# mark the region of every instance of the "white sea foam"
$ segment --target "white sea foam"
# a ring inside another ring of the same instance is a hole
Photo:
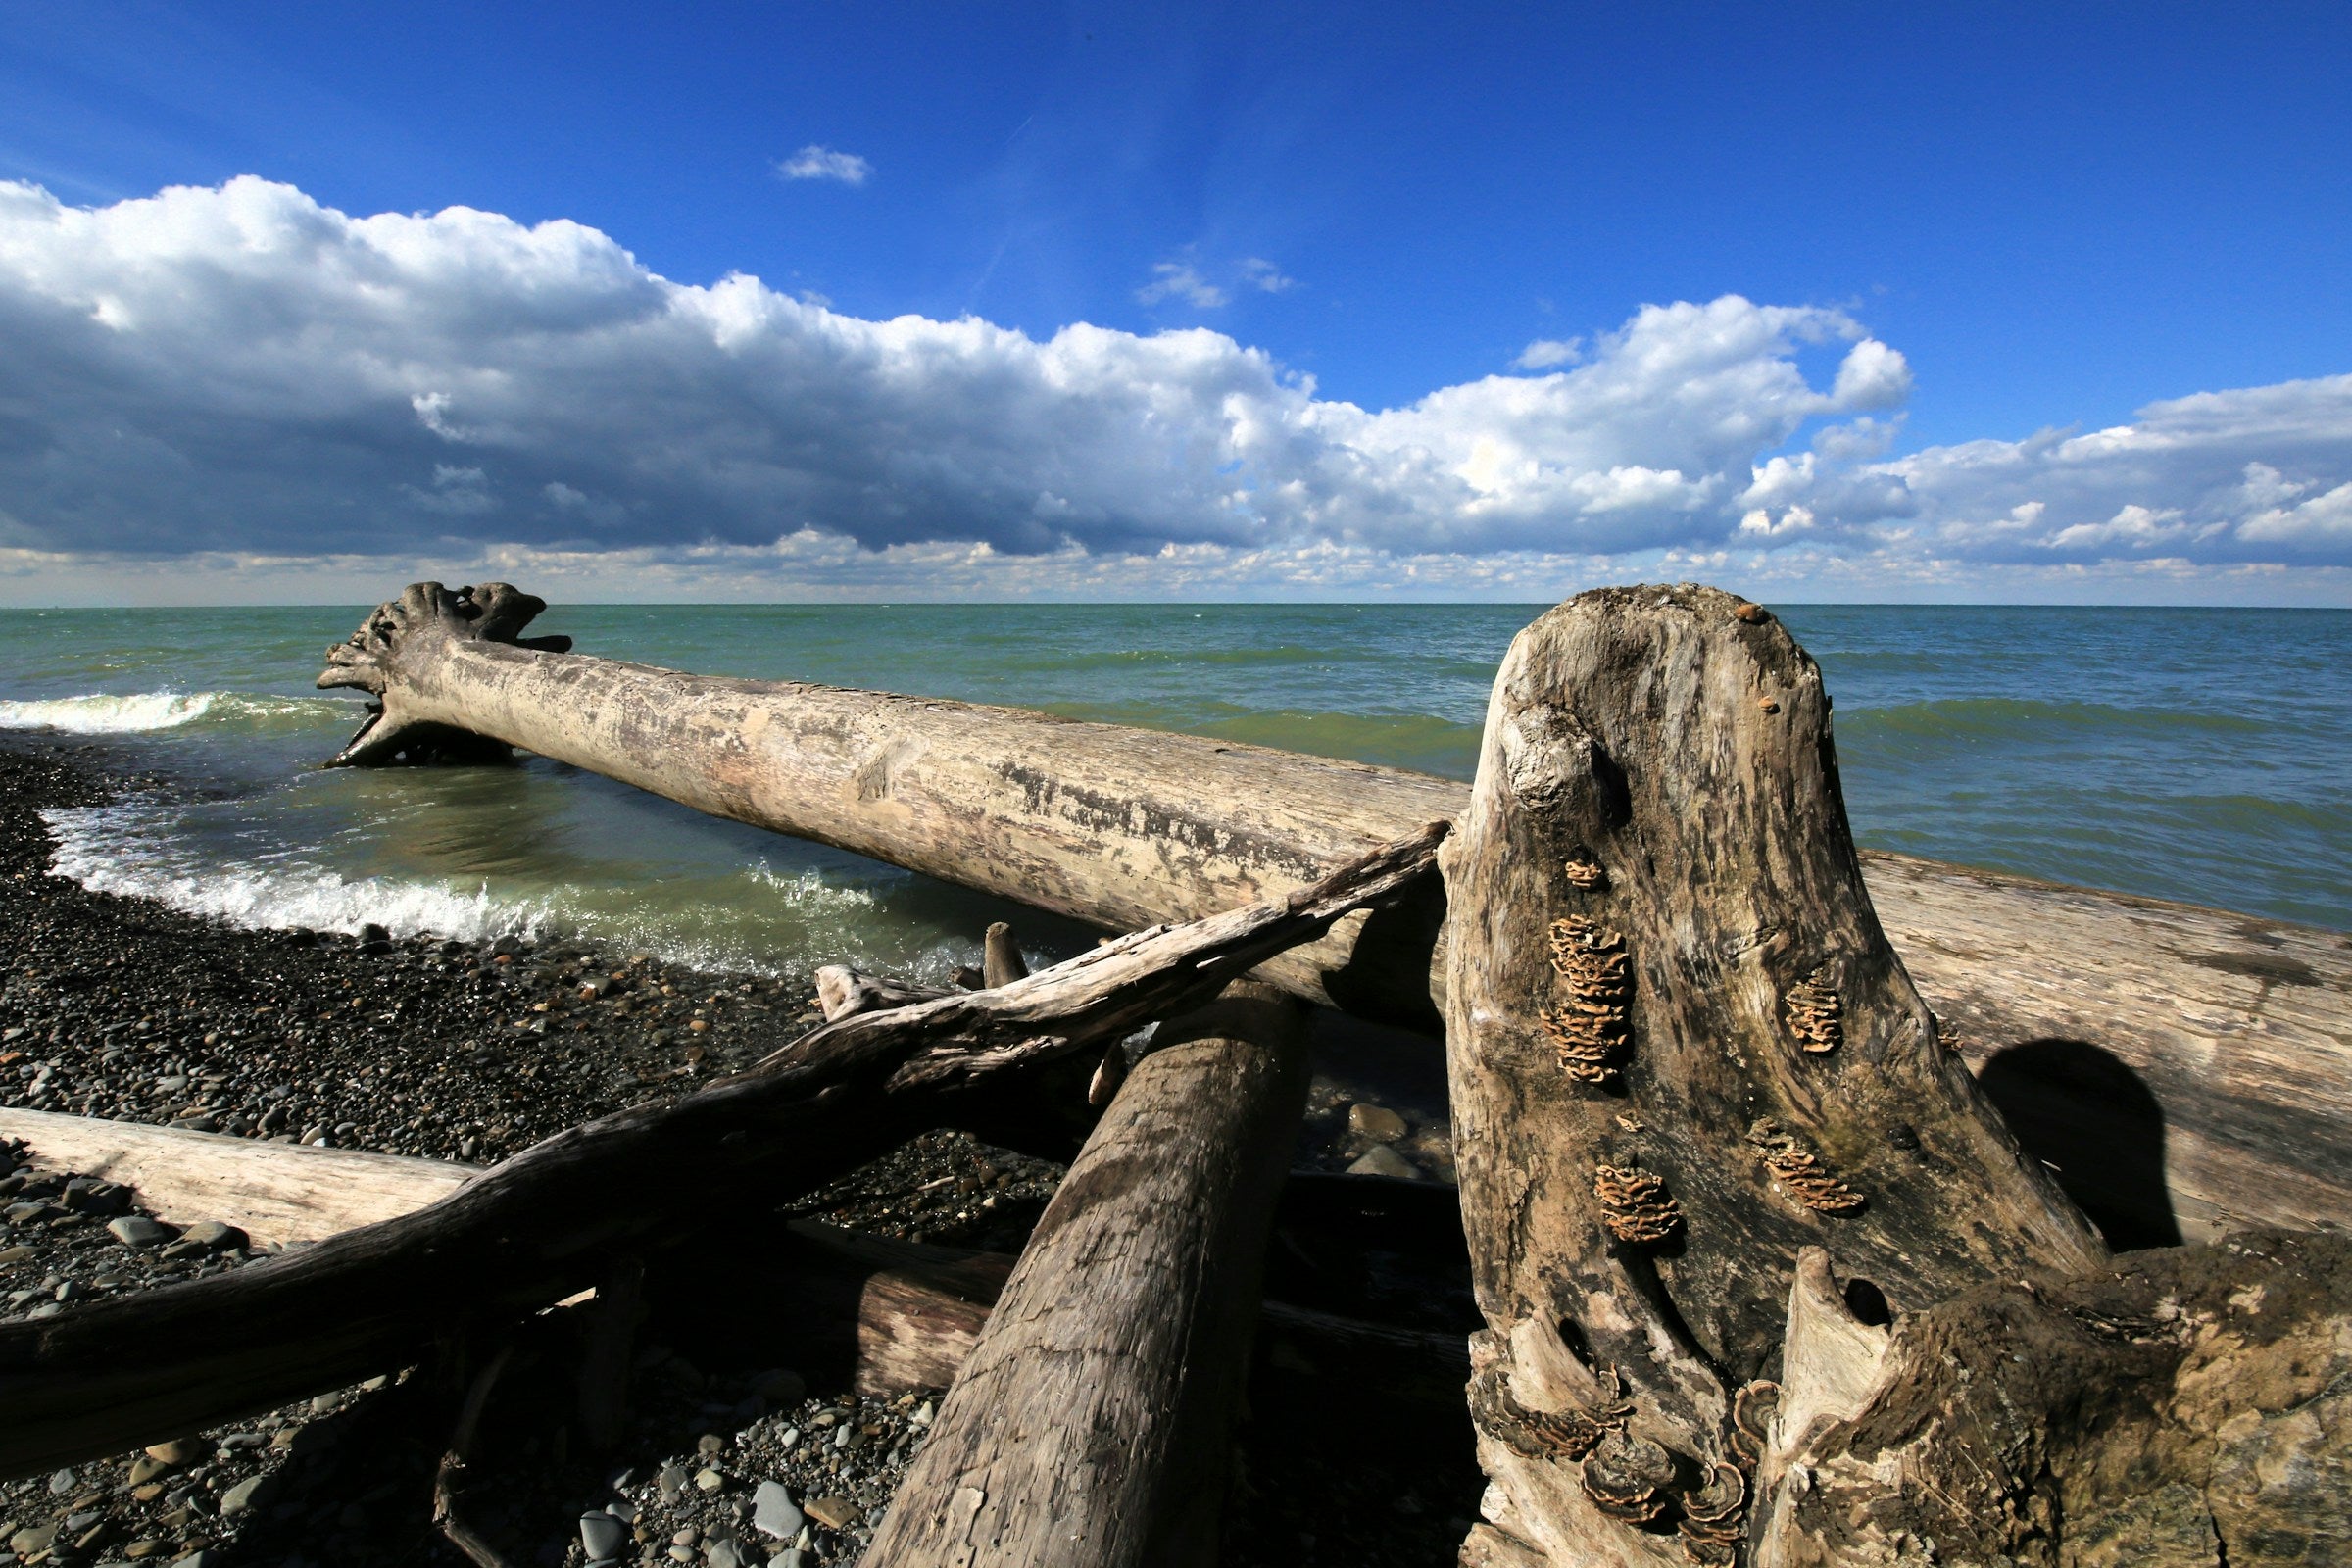
[[[351,716],[347,706],[325,699],[285,698],[230,692],[179,692],[159,691],[133,694],[91,694],[53,699],[0,700],[0,729],[45,729],[83,734],[123,734],[174,729],[202,720],[214,722],[315,722]]]
[[[77,733],[123,733],[174,728],[205,716],[219,694],[154,692],[129,695],[88,695],[58,699],[0,702],[0,728],[48,728]]]
[[[873,907],[877,902],[872,893],[860,888],[840,885],[826,881],[813,869],[805,869],[796,873],[777,873],[762,861],[748,871],[751,878],[783,897],[787,906],[801,912],[820,915]]]
[[[269,865],[241,862],[203,865],[155,810],[135,805],[49,809],[41,813],[53,836],[52,870],[93,891],[149,899],[184,912],[250,928],[278,929],[305,928],[355,933],[368,923],[379,924],[396,937],[425,934],[475,941],[506,935],[536,936],[554,915],[549,901],[494,897],[486,885],[469,892],[388,878],[353,879],[298,860]]]
[[[306,928],[354,934],[373,922],[397,937],[423,935],[476,942],[511,934],[530,939],[577,938],[621,951],[647,951],[669,962],[716,972],[779,975],[803,962],[847,961],[943,985],[956,965],[977,961],[977,942],[927,945],[919,951],[870,951],[877,893],[828,880],[813,868],[780,873],[761,863],[738,871],[760,890],[747,900],[720,894],[715,906],[691,903],[674,908],[604,888],[558,885],[530,897],[393,876],[348,876],[309,853],[228,856],[189,831],[173,805],[136,799],[95,808],[54,808],[41,813],[54,842],[51,870],[93,891],[146,899],[188,914],[261,930]],[[716,912],[730,906],[756,915],[748,927]]]

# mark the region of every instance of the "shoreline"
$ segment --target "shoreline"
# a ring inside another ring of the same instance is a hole
[[[788,982],[708,972],[569,943],[408,941],[237,928],[130,897],[91,892],[52,873],[41,810],[172,788],[124,745],[78,736],[0,735],[0,914],[12,936],[0,960],[0,1104],[487,1165],[581,1120],[678,1095],[756,1059],[816,1020],[812,999]],[[800,1375],[788,1366],[702,1368],[687,1342],[640,1355],[636,1416],[620,1452],[599,1466],[562,1453],[563,1427],[481,1461],[480,1503],[536,1563],[583,1565],[579,1512],[609,1507],[629,1515],[621,1561],[804,1565],[854,1561],[919,1437],[921,1399],[866,1400],[830,1389],[777,1402]],[[420,1367],[206,1435],[178,1465],[131,1454],[0,1486],[0,1562],[462,1562],[429,1523],[430,1468],[446,1439],[446,1406],[432,1369]],[[1261,1409],[1239,1443],[1240,1483],[1227,1513],[1227,1559],[1239,1563],[1444,1561],[1468,1528],[1481,1483],[1461,1434],[1395,1434],[1299,1410]],[[1062,1168],[956,1134],[931,1134],[786,1208],[874,1234],[1016,1252]],[[13,1204],[40,1206],[0,1240],[0,1316],[39,1315],[260,1257],[235,1240],[170,1258],[120,1244],[104,1227],[130,1200],[126,1190],[74,1196],[0,1157]],[[859,1517],[837,1531],[810,1522],[807,1538],[764,1536],[750,1523],[750,1497],[760,1479],[781,1481],[801,1503],[837,1493]],[[1345,1102],[1325,1092],[1301,1135],[1300,1166],[1334,1168],[1375,1145],[1347,1133]],[[546,1369],[517,1368],[512,1401],[569,1400]],[[723,1294],[726,1260],[692,1246],[663,1266],[709,1267]],[[811,1435],[855,1431],[853,1446],[820,1453]],[[1298,1443],[1298,1421],[1331,1440],[1326,1452]],[[382,1478],[352,1492],[353,1467]]]

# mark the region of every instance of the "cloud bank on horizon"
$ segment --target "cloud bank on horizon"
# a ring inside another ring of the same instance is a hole
[[[92,569],[279,573],[326,561],[387,579],[416,562],[663,589],[1021,594],[1413,593],[1540,597],[1593,581],[1665,572],[1930,594],[1971,583],[2217,582],[2251,573],[2342,584],[2352,564],[2352,375],[2173,398],[2111,429],[1893,452],[1914,369],[1847,310],[1720,299],[1644,307],[1611,332],[1529,344],[1513,368],[1380,412],[1318,396],[1314,381],[1211,329],[1137,334],[1076,323],[1041,340],[974,318],[861,320],[738,275],[702,287],[656,276],[609,235],[567,220],[526,225],[473,209],[354,218],[251,176],[88,210],[33,186],[0,181],[0,580],[62,581]]]

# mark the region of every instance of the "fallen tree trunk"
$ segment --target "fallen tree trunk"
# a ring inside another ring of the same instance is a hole
[[[119,1451],[282,1403],[397,1366],[463,1323],[508,1320],[595,1283],[610,1258],[671,1229],[667,1198],[759,1180],[804,1190],[951,1117],[956,1098],[1200,1002],[1275,953],[1320,934],[1345,914],[1400,896],[1426,878],[1441,825],[1353,864],[1308,890],[1184,926],[1136,933],[1004,988],[827,1023],[750,1070],[673,1102],[620,1112],[548,1139],[423,1210],[339,1235],[285,1257],[39,1321],[0,1326],[0,1477]]]
[[[2032,1152],[2058,1167],[2061,1181],[2122,1247],[2207,1240],[2253,1225],[2327,1230],[2352,1223],[2352,936],[2195,906],[1864,851],[1863,872],[1887,936],[1955,1046]]]
[[[1120,931],[1200,917],[1297,887],[1458,807],[1458,786],[1396,770],[1055,718],[1042,713],[792,683],[726,680],[560,653],[514,639],[545,604],[502,584],[455,593],[428,582],[378,609],[347,644],[330,649],[320,687],[359,687],[380,698],[380,710],[334,760],[344,766],[445,754],[460,741],[475,756],[486,737],[590,769],[710,812],[842,847]],[[1422,974],[1441,913],[1434,878],[1424,896],[1269,963],[1269,974],[1309,999],[1435,1023]]]
[[[1061,1568],[1212,1562],[1233,1424],[1256,1314],[1260,1258],[1307,1088],[1309,1066],[1298,1005],[1266,987],[1240,986],[1205,1011],[1162,1029],[1163,1042],[1128,1076],[1036,1227],[990,1322],[952,1389],[869,1549],[875,1560],[906,1568],[994,1564]]]
[[[1744,1537],[1753,1464],[1741,1446],[1741,1392],[1774,1375],[1798,1376],[1800,1347],[1783,1344],[1788,1285],[1800,1248],[1825,1245],[1883,1300],[1916,1311],[1990,1279],[2082,1273],[2105,1256],[2088,1225],[2017,1145],[1951,1056],[1874,916],[1844,821],[1819,669],[1767,614],[1713,589],[1589,592],[1522,631],[1499,667],[1470,808],[1442,859],[1449,896],[1447,1054],[1461,1200],[1485,1329],[1473,1342],[1472,1407],[1490,1488],[1479,1552],[1549,1565],[1734,1563]]]
[[[795,1219],[745,1249],[743,1299],[758,1303],[743,1331],[745,1355],[824,1356],[857,1393],[883,1396],[947,1388],[968,1355],[1016,1260],[1007,1254],[883,1238]],[[141,1208],[173,1225],[218,1219],[239,1226],[258,1247],[313,1242],[430,1205],[481,1174],[470,1165],[339,1149],[318,1149],[53,1112],[0,1109],[0,1140],[18,1144],[36,1170],[96,1175],[136,1188]],[[1270,1300],[1261,1303],[1262,1340],[1274,1348],[1277,1370],[1335,1385],[1377,1385],[1384,1397],[1438,1419],[1457,1412],[1469,1363],[1462,1337]],[[1285,1223],[1323,1234],[1344,1223],[1348,1190],[1359,1187],[1381,1232],[1413,1229],[1405,1244],[1437,1250],[1434,1207],[1420,1202],[1400,1216],[1385,1200],[1400,1194],[1424,1200],[1437,1190],[1372,1179],[1293,1175],[1283,1186],[1279,1208]],[[730,1319],[696,1281],[685,1286],[676,1312],[701,1333],[726,1335]],[[1459,1249],[1458,1221],[1445,1241]]]
[[[422,583],[377,611],[330,659],[321,686],[358,686],[381,698],[381,711],[336,760],[356,765],[425,754],[479,755],[486,736],[608,775],[713,813],[830,843],[1114,929],[1185,917],[1298,885],[1346,858],[1466,806],[1466,786],[1397,770],[970,705],[786,683],[716,679],[550,651],[564,639],[515,640],[542,602],[498,584],[468,594]],[[1932,1007],[1960,1024],[1958,1046],[2036,1152],[2124,1243],[2209,1236],[2237,1223],[2324,1226],[2352,1213],[2352,1034],[2341,1021],[2352,984],[2352,947],[2339,934],[1873,853],[1863,859],[1878,915]],[[1441,892],[1426,893],[1268,964],[1266,977],[1310,1000],[1436,1031]]]

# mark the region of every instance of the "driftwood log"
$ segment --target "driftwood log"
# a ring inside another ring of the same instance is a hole
[[[942,1406],[870,1548],[875,1560],[908,1568],[997,1564],[1026,1568],[1116,1568],[1213,1562],[1229,1445],[1257,1311],[1259,1263],[1307,1092],[1309,1064],[1298,1004],[1267,986],[1242,983],[1211,1007],[1163,1027],[1156,1048],[1126,1079],[1037,1225],[988,1326]]]
[[[1336,865],[1456,811],[1459,787],[1395,770],[1055,718],[1042,713],[791,683],[720,679],[548,651],[554,640],[517,640],[545,603],[503,584],[454,592],[428,582],[378,608],[348,642],[330,650],[320,688],[357,687],[377,698],[377,712],[334,760],[339,766],[479,756],[485,740],[519,746],[723,816],[828,843],[1121,931],[1199,918],[1312,882]],[[1435,1019],[1422,982],[1441,909],[1434,879],[1421,898],[1269,963],[1269,975],[1313,1000]]]
[[[519,637],[543,602],[503,585],[452,592],[428,582],[382,607],[338,649],[318,684],[366,689],[380,710],[336,760],[348,765],[527,749],[719,814],[836,845],[1114,929],[1186,918],[1298,886],[1346,858],[1467,806],[1464,785],[1392,769],[939,700],[693,675],[554,651],[566,640]],[[2207,1238],[2237,1225],[2338,1226],[2352,1213],[2352,938],[2277,922],[1875,853],[1861,858],[1878,916],[1931,1007],[1958,1025],[1956,1046],[2033,1149],[2122,1245]],[[1441,892],[1425,893],[1269,963],[1266,977],[1308,999],[1435,1032],[1442,994]]]
[[[1005,987],[826,1023],[750,1070],[670,1103],[619,1112],[548,1139],[422,1210],[342,1234],[287,1256],[50,1319],[0,1325],[0,1476],[119,1451],[282,1403],[402,1364],[471,1320],[496,1324],[596,1284],[614,1260],[671,1229],[670,1196],[758,1181],[802,1191],[952,1117],[956,1099],[1202,1002],[1244,972],[1353,911],[1406,896],[1427,878],[1443,823],[1358,861],[1308,889],[1184,926],[1138,932]]]
[[[261,1247],[315,1241],[416,1211],[453,1194],[480,1173],[470,1165],[360,1151],[255,1142],[232,1136],[61,1113],[0,1108],[0,1140],[22,1144],[35,1168],[95,1176],[135,1189],[150,1213],[174,1225],[213,1220],[234,1225]]]
[[[752,1307],[737,1325],[699,1288],[687,1288],[675,1314],[700,1332],[739,1345],[747,1358],[815,1358],[858,1393],[886,1397],[948,1387],[970,1352],[1016,1260],[1007,1254],[865,1235],[810,1220],[792,1220],[775,1229],[742,1264]],[[431,1205],[481,1174],[471,1165],[340,1149],[317,1149],[71,1114],[0,1109],[0,1140],[17,1144],[35,1169],[102,1176],[134,1188],[145,1210],[173,1225],[218,1219],[238,1225],[260,1247],[313,1242]],[[1282,1371],[1329,1383],[1370,1379],[1388,1400],[1434,1420],[1457,1414],[1469,1358],[1460,1336],[1269,1300],[1262,1303],[1263,1340],[1274,1348]],[[1378,1179],[1293,1175],[1281,1192],[1286,1222],[1323,1237],[1348,1226],[1339,1205],[1369,1205],[1383,1238],[1443,1254],[1446,1241],[1432,1234],[1438,1190]]]

